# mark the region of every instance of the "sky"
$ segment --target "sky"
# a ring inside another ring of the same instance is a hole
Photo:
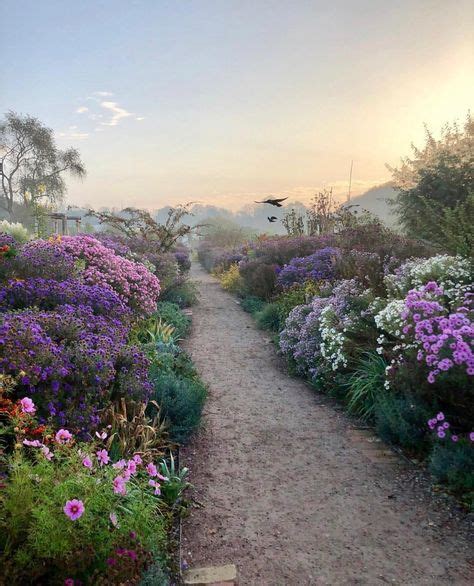
[[[395,2],[372,0],[83,0],[1,0],[2,28],[0,39],[0,114],[10,110],[35,116],[55,131],[59,148],[78,147],[88,172],[85,181],[68,180],[67,202],[78,205],[158,208],[191,200],[237,209],[265,195],[283,195],[306,202],[316,190],[330,186],[341,196],[347,192],[350,166],[353,159],[353,195],[391,178],[385,164],[396,164],[401,156],[410,154],[410,143],[423,144],[424,122],[437,134],[444,122],[464,119],[474,100],[474,4],[463,0],[399,0]]]

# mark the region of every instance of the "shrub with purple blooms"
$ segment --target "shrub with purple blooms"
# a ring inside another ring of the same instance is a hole
[[[334,280],[337,276],[336,267],[336,262],[340,254],[339,249],[332,247],[325,247],[306,257],[298,257],[294,258],[280,269],[277,270],[277,283],[282,287],[287,288],[297,284],[302,284],[308,281]]]

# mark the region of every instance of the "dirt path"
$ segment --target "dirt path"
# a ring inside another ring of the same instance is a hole
[[[213,278],[194,265],[193,274],[200,283],[201,302],[194,310],[193,333],[187,346],[211,391],[205,414],[205,427],[182,457],[191,469],[196,498],[204,507],[193,509],[190,517],[184,521],[183,558],[192,567],[233,563],[237,564],[240,585],[301,585],[380,584],[421,585],[474,583],[474,572],[468,568],[470,549],[457,520],[428,497],[418,483],[419,474],[401,462],[384,456],[379,447],[373,449],[366,437],[353,431],[354,424],[299,380],[291,378],[285,373],[267,334],[256,329],[251,318],[242,311],[233,297],[223,292]]]

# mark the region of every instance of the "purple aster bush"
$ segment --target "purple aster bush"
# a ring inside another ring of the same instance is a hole
[[[282,268],[278,270],[277,283],[281,286],[285,288],[311,280],[315,281],[326,280],[331,281],[337,277],[336,263],[340,253],[339,249],[331,247],[325,247],[306,257],[298,257],[294,258]]]
[[[418,289],[414,289],[409,292],[405,300],[405,309],[401,314],[406,323],[402,330],[405,335],[411,335],[420,347],[417,356],[418,361],[426,364],[429,370],[427,379],[429,383],[434,383],[439,376],[453,369],[462,372],[471,377],[474,375],[474,293],[465,292],[462,304],[451,307],[446,302],[445,290],[433,281]]]
[[[19,251],[15,258],[10,261],[9,266],[9,275],[21,279],[36,278],[51,279],[62,281],[79,275],[80,269],[73,255],[64,250],[57,241],[45,240],[39,239],[26,243]]]
[[[135,348],[126,346],[128,327],[119,320],[94,314],[91,307],[62,305],[51,311],[26,310],[4,314],[0,327],[0,372],[17,377],[19,382],[14,393],[19,396],[31,396],[37,406],[39,415],[43,421],[50,421],[60,427],[68,426],[85,436],[99,424],[98,412],[115,398],[122,396],[145,401],[150,391],[147,374],[148,362],[144,355]]]
[[[112,318],[127,319],[131,313],[129,309],[113,290],[97,285],[86,285],[78,279],[70,279],[63,281],[39,278],[31,278],[24,280],[11,280],[4,286],[0,288],[0,311],[24,309],[34,307],[43,310],[51,310],[61,305],[82,306],[89,306],[95,315],[104,315]]]

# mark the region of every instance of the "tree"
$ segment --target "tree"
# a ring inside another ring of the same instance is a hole
[[[98,219],[100,224],[105,224],[114,231],[121,233],[128,237],[140,238],[148,242],[154,242],[160,251],[167,252],[183,237],[198,229],[200,225],[192,226],[182,223],[183,216],[192,215],[190,210],[193,204],[189,203],[169,208],[165,222],[161,224],[155,220],[148,211],[130,207],[124,209],[119,214],[105,210],[101,211],[88,210],[87,215]]]
[[[86,173],[78,151],[72,147],[62,151],[56,147],[53,131],[45,126],[36,118],[29,116],[23,116],[10,111],[0,123],[0,172],[3,198],[0,202],[0,206],[14,217],[14,203],[35,207],[45,202],[54,203],[61,201],[66,191],[64,176],[65,172],[82,179]]]
[[[404,158],[399,168],[388,167],[392,173],[395,185],[399,191],[394,203],[400,223],[407,235],[440,244],[444,242],[447,230],[452,230],[454,218],[461,218],[465,212],[470,215],[458,226],[458,230],[464,230],[463,226],[467,227],[469,233],[459,235],[455,238],[450,238],[453,252],[465,250],[472,241],[472,225],[474,221],[472,214],[472,196],[474,192],[474,122],[469,113],[464,125],[461,129],[457,124],[443,126],[439,141],[435,139],[430,131],[426,127],[426,145],[420,150],[412,144],[413,158]]]

